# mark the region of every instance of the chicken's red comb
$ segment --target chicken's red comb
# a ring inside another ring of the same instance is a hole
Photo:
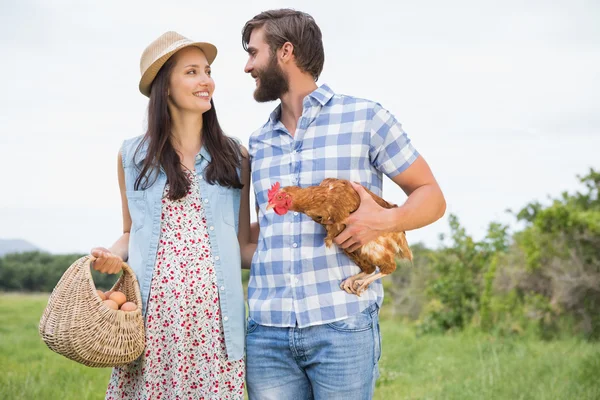
[[[268,199],[271,200],[276,194],[279,190],[280,188],[280,184],[281,183],[277,182],[273,184],[271,188],[268,192]]]

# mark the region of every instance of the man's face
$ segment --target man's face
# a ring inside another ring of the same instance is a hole
[[[264,39],[264,32],[262,28],[252,30],[247,50],[249,57],[246,65],[244,71],[251,74],[256,83],[256,88],[254,92],[255,101],[262,102],[274,101],[282,97],[289,89],[288,79],[278,62],[277,58],[277,54],[272,54],[268,45]]]

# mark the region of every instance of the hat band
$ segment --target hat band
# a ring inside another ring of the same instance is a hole
[[[173,43],[166,49],[165,53],[171,52],[173,50],[181,46],[182,45],[190,43],[194,43],[191,40],[187,39],[182,39],[178,41]]]
[[[159,55],[154,57],[152,60],[148,60],[150,61],[148,65],[147,64],[143,70],[144,71],[145,71],[156,61],[165,55],[175,50],[180,47],[184,46],[184,45],[193,43],[192,41],[186,38],[180,40],[170,44],[167,48],[163,49]]]

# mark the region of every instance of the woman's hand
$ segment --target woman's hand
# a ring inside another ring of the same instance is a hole
[[[94,269],[103,273],[114,274],[118,273],[122,268],[123,259],[119,256],[114,254],[109,250],[105,248],[101,247],[96,247],[91,250],[90,254],[97,259],[93,262],[93,267]]]

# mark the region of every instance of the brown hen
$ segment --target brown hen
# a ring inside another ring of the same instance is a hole
[[[292,186],[282,188],[276,182],[268,192],[268,204],[267,209],[272,209],[279,215],[283,215],[289,211],[296,211],[304,214],[325,227],[327,234],[324,244],[329,248],[333,243],[333,239],[346,228],[342,222],[352,213],[357,210],[360,204],[360,197],[348,180],[329,178],[322,180],[321,185],[303,188]],[[359,295],[374,281],[393,272],[396,268],[396,258],[412,260],[412,253],[408,245],[404,232],[386,232],[353,252],[343,251],[362,269],[359,274],[349,277],[341,283],[340,287],[347,292]],[[389,209],[397,206],[386,201],[365,188],[372,197],[381,207]],[[380,272],[374,273],[378,266]]]

